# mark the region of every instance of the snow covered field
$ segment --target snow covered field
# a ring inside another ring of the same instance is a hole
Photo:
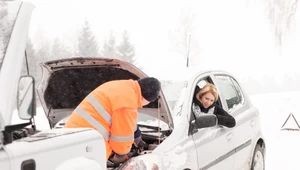
[[[300,108],[299,99],[300,91],[295,92],[267,94],[254,95],[250,96],[254,105],[259,109],[261,116],[261,123],[263,132],[265,137],[267,141],[266,148],[267,146],[266,157],[266,170],[299,170],[300,168],[299,156],[300,148],[300,131],[281,131],[281,127],[285,122],[290,113],[294,113],[293,114],[296,120],[300,123]],[[297,125],[294,121],[294,119],[289,119],[285,127],[297,128]]]

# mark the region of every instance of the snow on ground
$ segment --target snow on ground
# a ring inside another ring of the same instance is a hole
[[[282,126],[288,117],[292,112],[296,120],[300,122],[300,110],[299,99],[300,91],[296,92],[278,93],[268,94],[264,94],[254,95],[250,96],[253,104],[259,109],[261,118],[261,124],[264,135],[266,139],[267,150],[266,153],[266,170],[299,170],[300,168],[299,156],[300,150],[299,143],[300,145],[300,131],[281,131]],[[291,124],[289,125],[295,127],[294,125]],[[285,125],[289,126],[288,123]]]

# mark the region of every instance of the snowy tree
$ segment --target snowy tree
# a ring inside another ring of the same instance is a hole
[[[51,54],[51,59],[58,59],[72,57],[73,55],[70,49],[69,49],[57,38],[55,38],[54,42],[53,42]]]
[[[36,53],[32,42],[31,39],[28,39],[26,46],[26,52],[29,68],[29,74],[34,76],[36,79],[36,73],[38,72],[37,68],[36,57]]]
[[[273,26],[274,30],[274,34],[276,38],[278,45],[282,45],[284,37],[291,28],[297,8],[298,0],[265,0],[265,1],[267,5],[267,14],[271,24]]]
[[[132,46],[129,40],[128,32],[125,30],[123,34],[123,38],[120,44],[117,48],[118,52],[117,50],[117,55],[120,59],[128,62],[135,65],[138,63],[136,63],[135,54],[135,49],[133,45]]]
[[[51,47],[49,42],[45,42],[47,43],[43,43],[42,42],[41,47],[38,48],[36,54],[36,59],[41,62],[42,62],[46,61],[51,60]]]
[[[172,31],[171,32],[169,36],[170,41],[178,53],[182,55],[186,62],[185,65],[189,67],[190,60],[191,60],[198,55],[199,51],[199,44],[196,37],[195,32],[195,25],[194,27],[195,19],[195,14],[193,14],[190,10],[187,14],[183,15],[183,16],[180,20],[180,24],[178,28]]]
[[[108,41],[106,37],[105,40],[102,51],[101,53],[103,57],[108,58],[117,58],[116,44],[116,40],[113,34],[111,32],[109,37]]]
[[[47,61],[52,60],[51,57],[51,47],[49,42],[45,42],[47,43],[42,43],[41,47],[40,47],[37,49],[36,50],[35,60],[34,64],[36,68],[36,72],[34,73],[35,75],[37,85],[40,82],[42,74],[42,71],[39,65],[41,63]]]
[[[91,29],[89,22],[86,19],[83,26],[79,34],[77,48],[75,51],[75,52],[77,56],[86,57],[98,57],[99,55],[99,50],[98,43],[96,40],[96,38]]]

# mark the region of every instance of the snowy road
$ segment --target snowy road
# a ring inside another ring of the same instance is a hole
[[[300,131],[281,131],[281,128],[284,123],[291,112],[295,117],[299,124],[300,122],[300,105],[296,102],[299,102],[299,98],[300,92],[290,92],[291,93],[264,94],[251,96],[252,101],[259,110],[260,110],[262,130],[267,141],[266,166],[266,170],[300,170],[299,152],[300,154]],[[286,125],[290,127],[297,127],[297,125],[291,120],[292,123]]]

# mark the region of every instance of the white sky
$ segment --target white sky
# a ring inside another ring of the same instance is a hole
[[[252,75],[255,79],[261,79],[263,74],[276,74],[276,80],[279,81],[283,78],[285,72],[298,72],[296,58],[299,54],[297,39],[298,35],[296,34],[295,29],[290,32],[290,35],[281,51],[276,47],[271,27],[264,12],[263,1],[249,3],[249,1],[231,0],[227,1],[219,0],[202,1],[196,0],[169,0],[161,1],[155,0],[149,1],[129,0],[123,1],[112,0],[108,1],[94,0],[87,0],[83,1],[73,0],[27,0],[36,4],[36,10],[34,15],[30,34],[36,44],[40,41],[44,41],[46,37],[41,37],[35,32],[41,32],[49,38],[58,37],[63,38],[65,43],[71,45],[69,41],[76,39],[75,34],[79,29],[85,18],[89,20],[93,30],[98,39],[101,48],[104,37],[109,35],[111,29],[119,38],[125,27],[128,31],[132,42],[136,48],[136,54],[140,65],[145,68],[145,72],[151,75],[163,74],[161,70],[170,67],[176,72],[180,67],[184,67],[185,60],[183,56],[176,52],[174,47],[170,42],[170,33],[180,27],[180,18],[186,15],[188,11],[195,15],[194,29],[192,36],[199,44],[198,48],[199,52],[197,56],[193,58],[193,65],[204,67],[219,69],[224,69],[233,73],[239,77]],[[196,49],[190,49],[192,53]],[[161,68],[156,70],[152,68]]]

